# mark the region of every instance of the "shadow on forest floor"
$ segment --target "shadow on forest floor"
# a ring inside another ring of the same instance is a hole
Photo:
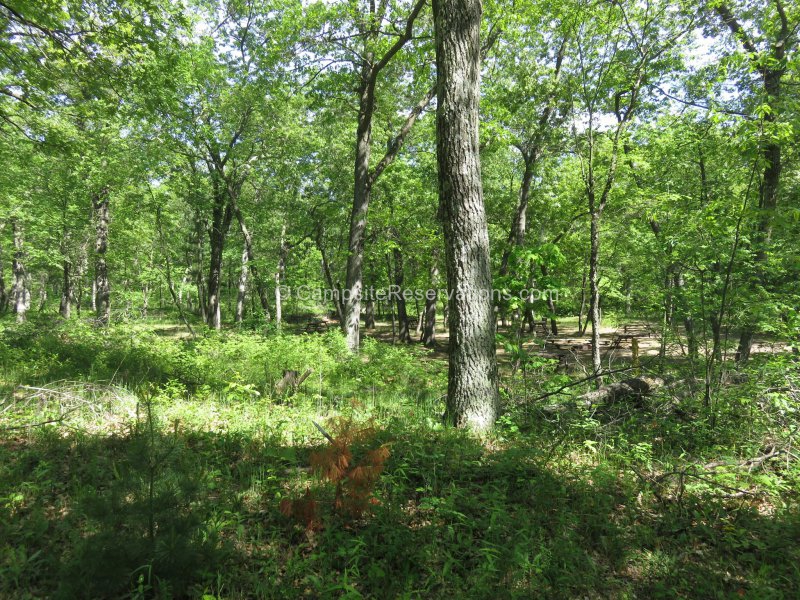
[[[288,444],[273,432],[212,432],[186,428],[179,421],[151,431],[146,419],[110,435],[94,436],[52,428],[25,435],[7,435],[0,443],[0,588],[6,597],[121,597],[131,590],[178,597],[212,593],[224,598],[362,595],[366,597],[639,597],[791,597],[800,585],[800,513],[758,505],[745,499],[727,500],[692,492],[659,502],[634,475],[602,460],[576,459],[568,448],[558,452],[524,443],[496,443],[491,448],[462,433],[389,422],[369,443],[391,442],[391,455],[375,491],[380,501],[369,518],[348,521],[324,508],[321,531],[306,531],[280,514],[279,498],[299,494],[310,485],[323,503],[331,500],[331,490],[308,475],[309,453],[320,444]]]

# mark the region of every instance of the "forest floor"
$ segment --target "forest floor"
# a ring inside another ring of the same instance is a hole
[[[195,340],[173,322],[139,322],[99,331],[80,323],[43,319],[22,325],[0,320],[0,598],[444,598],[795,598],[800,587],[800,454],[797,449],[800,407],[800,363],[788,352],[758,353],[741,376],[716,386],[710,405],[691,388],[673,387],[637,401],[550,413],[542,409],[584,392],[584,385],[557,391],[581,377],[528,354],[528,378],[503,367],[503,413],[493,434],[482,439],[441,425],[447,361],[417,345],[396,345],[368,337],[358,358],[349,357],[339,332],[294,336],[304,323],[289,323],[285,336],[233,330],[217,333],[201,331]],[[275,390],[283,370],[313,371],[296,392]],[[667,365],[675,379],[692,378],[691,369],[677,359]],[[564,345],[578,339],[568,322],[563,324]],[[657,347],[646,337],[639,348],[649,355]],[[613,359],[622,365],[629,358],[621,351]],[[329,444],[317,424],[334,439]]]

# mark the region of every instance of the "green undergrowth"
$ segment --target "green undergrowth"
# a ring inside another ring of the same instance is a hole
[[[790,447],[797,427],[797,363],[782,357],[754,362],[746,382],[722,389],[709,409],[698,396],[681,399],[679,412],[665,393],[637,406],[596,407],[554,414],[520,402],[513,382],[495,433],[484,439],[441,426],[444,368],[421,351],[368,342],[359,358],[347,358],[340,335],[265,337],[237,332],[184,341],[120,328],[101,333],[79,327],[7,326],[0,336],[4,388],[0,419],[0,598],[674,598],[793,598],[800,587],[800,514],[797,509],[800,469],[791,449],[750,465],[742,462]],[[316,424],[333,433],[337,418],[370,429],[353,454],[384,446],[390,451],[370,494],[375,499],[367,513],[351,519],[335,510],[335,488],[311,471],[312,454],[329,446]],[[281,513],[281,502],[306,495],[319,504],[319,524],[310,528]],[[286,368],[315,371],[295,394],[276,395],[271,385]],[[532,393],[554,389],[553,374],[541,370]]]

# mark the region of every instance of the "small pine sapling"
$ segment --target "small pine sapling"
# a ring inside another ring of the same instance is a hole
[[[315,422],[314,424],[329,441],[328,446],[317,452],[312,453],[310,458],[312,469],[324,481],[335,485],[333,512],[347,519],[356,519],[365,515],[371,506],[379,503],[374,494],[375,486],[390,454],[388,443],[369,450],[364,450],[374,438],[377,432],[373,426],[359,427],[350,419],[341,418],[335,421],[331,429],[335,432],[333,436]],[[320,502],[316,500],[312,491],[308,487],[305,495],[298,499],[285,499],[281,501],[280,510],[285,516],[294,518],[309,529],[316,529],[322,526],[319,511]]]

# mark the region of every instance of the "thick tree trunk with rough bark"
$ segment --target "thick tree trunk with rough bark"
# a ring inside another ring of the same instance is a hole
[[[397,304],[398,326],[398,338],[400,342],[411,343],[412,340],[410,332],[406,301],[404,294],[404,271],[402,253],[398,248],[393,248],[394,266],[394,283],[397,290],[396,302]]]
[[[427,347],[434,347],[436,338],[436,305],[438,298],[439,272],[438,266],[435,261],[436,257],[434,255],[434,262],[431,267],[430,272],[430,287],[426,293],[426,299],[424,313],[424,327],[421,342]]]
[[[95,243],[95,307],[98,324],[105,326],[110,322],[110,284],[108,276],[106,257],[108,246],[109,216],[109,206],[110,196],[108,188],[104,188],[93,197],[96,230]]]
[[[17,322],[24,322],[30,305],[30,299],[29,278],[26,271],[24,263],[25,259],[24,238],[23,227],[17,218],[12,218],[11,222],[14,251],[12,263],[12,271],[14,279],[13,283],[11,296],[12,308],[16,316]]]
[[[439,171],[440,212],[444,230],[448,285],[451,294],[449,316],[450,348],[447,404],[444,418],[454,425],[484,431],[494,426],[498,409],[498,387],[495,348],[495,321],[492,303],[488,232],[482,190],[479,154],[480,31],[482,7],[480,0],[433,0],[437,69],[437,156]]]
[[[358,124],[356,138],[355,180],[353,207],[351,211],[345,295],[343,304],[344,314],[343,328],[348,348],[353,352],[358,352],[361,304],[364,236],[371,193],[371,180],[369,169],[371,146],[372,117],[375,103],[374,92],[375,84],[371,76],[372,55],[368,54],[362,66],[362,81],[359,93],[359,105]]]

